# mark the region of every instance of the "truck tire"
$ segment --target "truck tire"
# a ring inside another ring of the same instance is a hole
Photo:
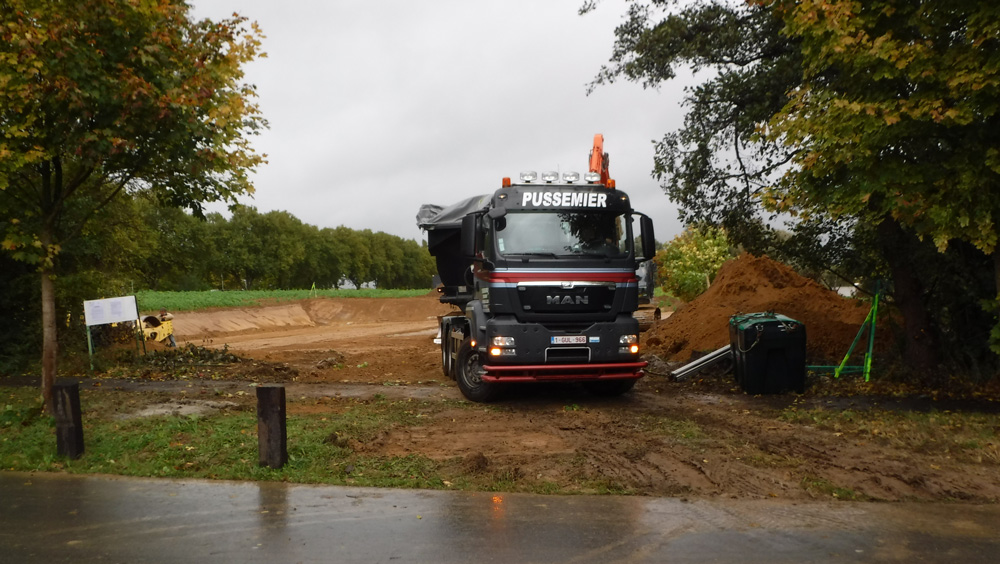
[[[633,379],[618,379],[616,380],[603,380],[588,382],[584,382],[584,387],[592,394],[605,397],[612,397],[624,394],[631,390],[634,386],[637,380]]]
[[[457,377],[455,377],[454,363],[449,348],[450,339],[443,339],[441,344],[442,358],[442,371],[445,376],[453,380]]]
[[[471,339],[466,339],[459,348],[455,370],[455,374],[458,386],[464,397],[471,401],[482,403],[493,401],[497,396],[498,391],[496,385],[484,382],[480,379],[484,372],[479,352],[472,344]]]

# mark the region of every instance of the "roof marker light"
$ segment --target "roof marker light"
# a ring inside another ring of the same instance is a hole
[[[520,180],[523,182],[532,182],[538,179],[538,174],[534,171],[525,171],[520,173]]]
[[[553,182],[559,179],[559,173],[554,171],[547,171],[542,173],[541,177],[544,182],[549,183]]]
[[[576,172],[571,171],[563,173],[563,180],[568,183],[576,182],[580,179],[580,175]]]
[[[595,183],[599,181],[601,177],[599,172],[588,172],[584,174],[584,180],[589,183]]]

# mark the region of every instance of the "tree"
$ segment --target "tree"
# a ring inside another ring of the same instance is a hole
[[[829,271],[851,283],[862,273],[875,274],[868,247],[873,239],[867,225],[845,216],[834,218],[817,212],[807,217],[799,217],[781,233],[772,228],[779,216],[762,206],[761,198],[791,164],[795,148],[761,134],[761,128],[789,102],[788,93],[802,84],[803,64],[799,40],[783,33],[783,21],[768,5],[742,0],[715,0],[685,4],[674,0],[636,0],[631,2],[625,21],[618,27],[609,65],[604,66],[590,86],[590,90],[622,78],[653,88],[676,78],[683,68],[709,75],[697,85],[686,88],[684,126],[668,133],[657,143],[652,172],[669,198],[678,205],[684,224],[724,228],[731,243],[755,254],[766,254],[817,271]],[[589,1],[582,8],[583,13],[596,8],[596,1]]]
[[[792,156],[784,145],[759,137],[758,127],[785,106],[786,92],[801,81],[800,58],[796,43],[781,33],[781,21],[767,7],[735,1],[716,0],[679,6],[670,0],[632,1],[624,22],[617,29],[610,64],[603,67],[589,89],[624,78],[653,88],[676,77],[680,68],[690,68],[696,73],[708,71],[711,77],[688,89],[685,104],[688,108],[681,130],[666,133],[656,146],[653,174],[671,200],[678,204],[683,223],[724,227],[730,238],[751,252],[764,252],[774,243],[757,196],[776,178]],[[588,2],[583,11],[591,10],[596,4]]]
[[[906,244],[904,228],[932,241],[943,252],[953,240],[964,241],[993,257],[997,304],[1000,300],[1000,253],[997,248],[1000,201],[995,195],[1000,183],[1000,5],[972,0],[873,1],[865,2],[763,0],[783,20],[785,34],[800,42],[803,59],[803,83],[792,91],[790,101],[769,121],[768,138],[795,147],[794,166],[766,199],[773,209],[807,215],[816,210],[832,215],[863,217],[877,225],[890,263],[908,260],[898,249]],[[920,348],[927,335],[914,334],[909,339]],[[1000,338],[994,340],[993,349],[1000,354]],[[897,274],[904,265],[892,267]]]
[[[269,263],[270,268],[266,278],[269,287],[280,288],[290,288],[294,286],[293,280],[296,267],[306,259],[306,226],[297,218],[286,211],[272,211],[263,215],[265,229],[263,239],[266,244],[263,256]]]
[[[287,288],[291,286],[295,267],[307,257],[303,223],[286,211],[273,211],[261,214],[253,206],[235,205],[231,217],[222,230],[224,234],[222,238],[226,263],[245,289],[270,288]]]
[[[419,243],[413,240],[403,240],[403,267],[404,277],[399,287],[415,289],[432,287],[432,280],[437,271],[434,259],[429,253],[426,240]]]
[[[333,230],[340,247],[345,278],[353,284],[356,289],[362,289],[363,284],[373,279],[372,271],[373,263],[371,251],[369,247],[370,236],[370,230],[359,232],[343,226],[339,226]]]
[[[202,290],[210,288],[210,269],[218,263],[214,255],[214,239],[209,232],[211,224],[176,207],[159,203],[144,194],[138,194],[133,197],[121,197],[118,201],[130,201],[132,212],[140,225],[130,225],[128,230],[119,230],[122,238],[127,238],[132,246],[127,255],[138,258],[138,268],[132,269],[141,287],[162,290]]]
[[[344,276],[344,256],[347,252],[346,245],[338,241],[336,231],[331,228],[324,228],[320,230],[320,239],[316,258],[320,265],[318,278],[314,281],[325,287],[339,288],[340,283]]]
[[[303,246],[303,255],[302,259],[293,264],[288,288],[310,288],[314,283],[321,287],[331,287],[333,282],[328,282],[329,272],[337,265],[329,263],[326,251],[326,241],[320,229],[312,225],[302,224],[298,230],[298,236]]]
[[[920,238],[953,237],[958,230],[982,232],[988,244],[991,218],[982,222],[983,213],[967,217],[958,211],[967,204],[992,209],[996,202],[987,202],[996,162],[991,119],[980,129],[951,129],[949,136],[929,129],[909,129],[910,137],[885,131],[890,124],[868,101],[819,95],[824,88],[849,86],[854,94],[880,97],[891,105],[906,98],[908,92],[929,94],[910,108],[949,119],[960,116],[946,108],[933,111],[927,103],[953,94],[970,103],[968,115],[994,116],[996,66],[996,7],[972,1],[875,2],[752,0],[747,2],[718,0],[689,6],[670,0],[636,0],[618,30],[610,66],[603,68],[591,87],[623,77],[652,87],[675,77],[678,66],[713,71],[703,83],[688,90],[684,127],[666,135],[658,146],[653,170],[670,198],[680,204],[685,222],[725,227],[732,243],[814,270],[827,269],[852,282],[886,276],[892,279],[891,294],[904,319],[904,360],[913,372],[928,371],[938,366],[938,340],[971,330],[955,321],[956,296],[950,294],[953,268],[980,268],[964,249],[935,258]],[[936,192],[930,176],[924,185],[920,171],[933,169],[942,150],[955,158],[937,172],[985,178],[974,198],[960,190],[947,194]],[[898,164],[924,162],[903,172],[906,199],[895,197],[893,166],[882,167],[882,157],[899,154]],[[973,166],[962,169],[962,134],[975,145]],[[778,216],[789,220],[789,237],[780,236],[765,223]],[[903,58],[886,59],[891,37],[899,37],[893,49],[906,46]],[[793,108],[802,108],[800,128],[783,122]],[[869,53],[850,54],[856,41],[872,47]],[[963,307],[975,307],[981,295],[967,295]],[[810,143],[822,143],[829,152],[809,152]],[[858,117],[866,113],[868,125],[858,129]],[[866,40],[860,33],[869,23],[874,25]],[[931,192],[943,197],[926,206]],[[860,188],[876,182],[886,189]],[[843,144],[825,143],[834,134]],[[814,128],[830,128],[813,138]],[[832,52],[849,61],[825,57]],[[945,212],[949,199],[958,205]],[[940,85],[955,87],[947,95]],[[842,182],[857,184],[841,190]]]
[[[690,301],[708,289],[722,264],[732,256],[729,243],[724,231],[717,228],[689,228],[658,250],[655,258],[658,276],[661,280],[661,285],[668,294],[685,301]]]
[[[220,213],[210,213],[205,218],[205,247],[203,251],[202,260],[208,260],[207,273],[209,286],[221,290],[238,288],[242,283],[238,275],[238,270],[235,264],[235,258],[230,254],[234,244],[229,239],[230,235],[228,220]]]
[[[0,211],[4,217],[2,246],[14,259],[36,265],[40,276],[43,336],[42,395],[50,411],[57,358],[54,282],[61,248],[84,229],[96,213],[124,193],[146,191],[167,202],[201,212],[203,202],[219,200],[234,201],[237,195],[253,191],[247,174],[263,161],[248,144],[247,137],[266,125],[259,114],[253,86],[242,84],[242,66],[259,55],[260,32],[239,16],[217,22],[190,20],[188,5],[180,1],[138,2],[123,0],[6,0],[0,9]]]

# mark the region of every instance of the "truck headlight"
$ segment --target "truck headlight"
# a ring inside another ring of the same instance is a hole
[[[490,355],[495,357],[500,356],[510,356],[515,354],[513,347],[515,347],[515,341],[514,337],[504,336],[494,336],[491,340],[491,345],[489,349]]]
[[[621,335],[619,340],[620,344],[625,345],[629,345],[638,344],[638,336],[634,334],[628,334],[626,335]]]

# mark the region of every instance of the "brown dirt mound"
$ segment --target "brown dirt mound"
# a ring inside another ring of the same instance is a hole
[[[676,361],[688,361],[693,353],[714,350],[729,343],[729,319],[733,314],[773,311],[804,323],[807,331],[807,362],[812,363],[840,362],[868,314],[869,305],[854,299],[845,298],[810,279],[800,276],[787,266],[767,258],[744,254],[722,266],[713,285],[703,294],[651,328],[646,335],[647,350],[665,359]]]

